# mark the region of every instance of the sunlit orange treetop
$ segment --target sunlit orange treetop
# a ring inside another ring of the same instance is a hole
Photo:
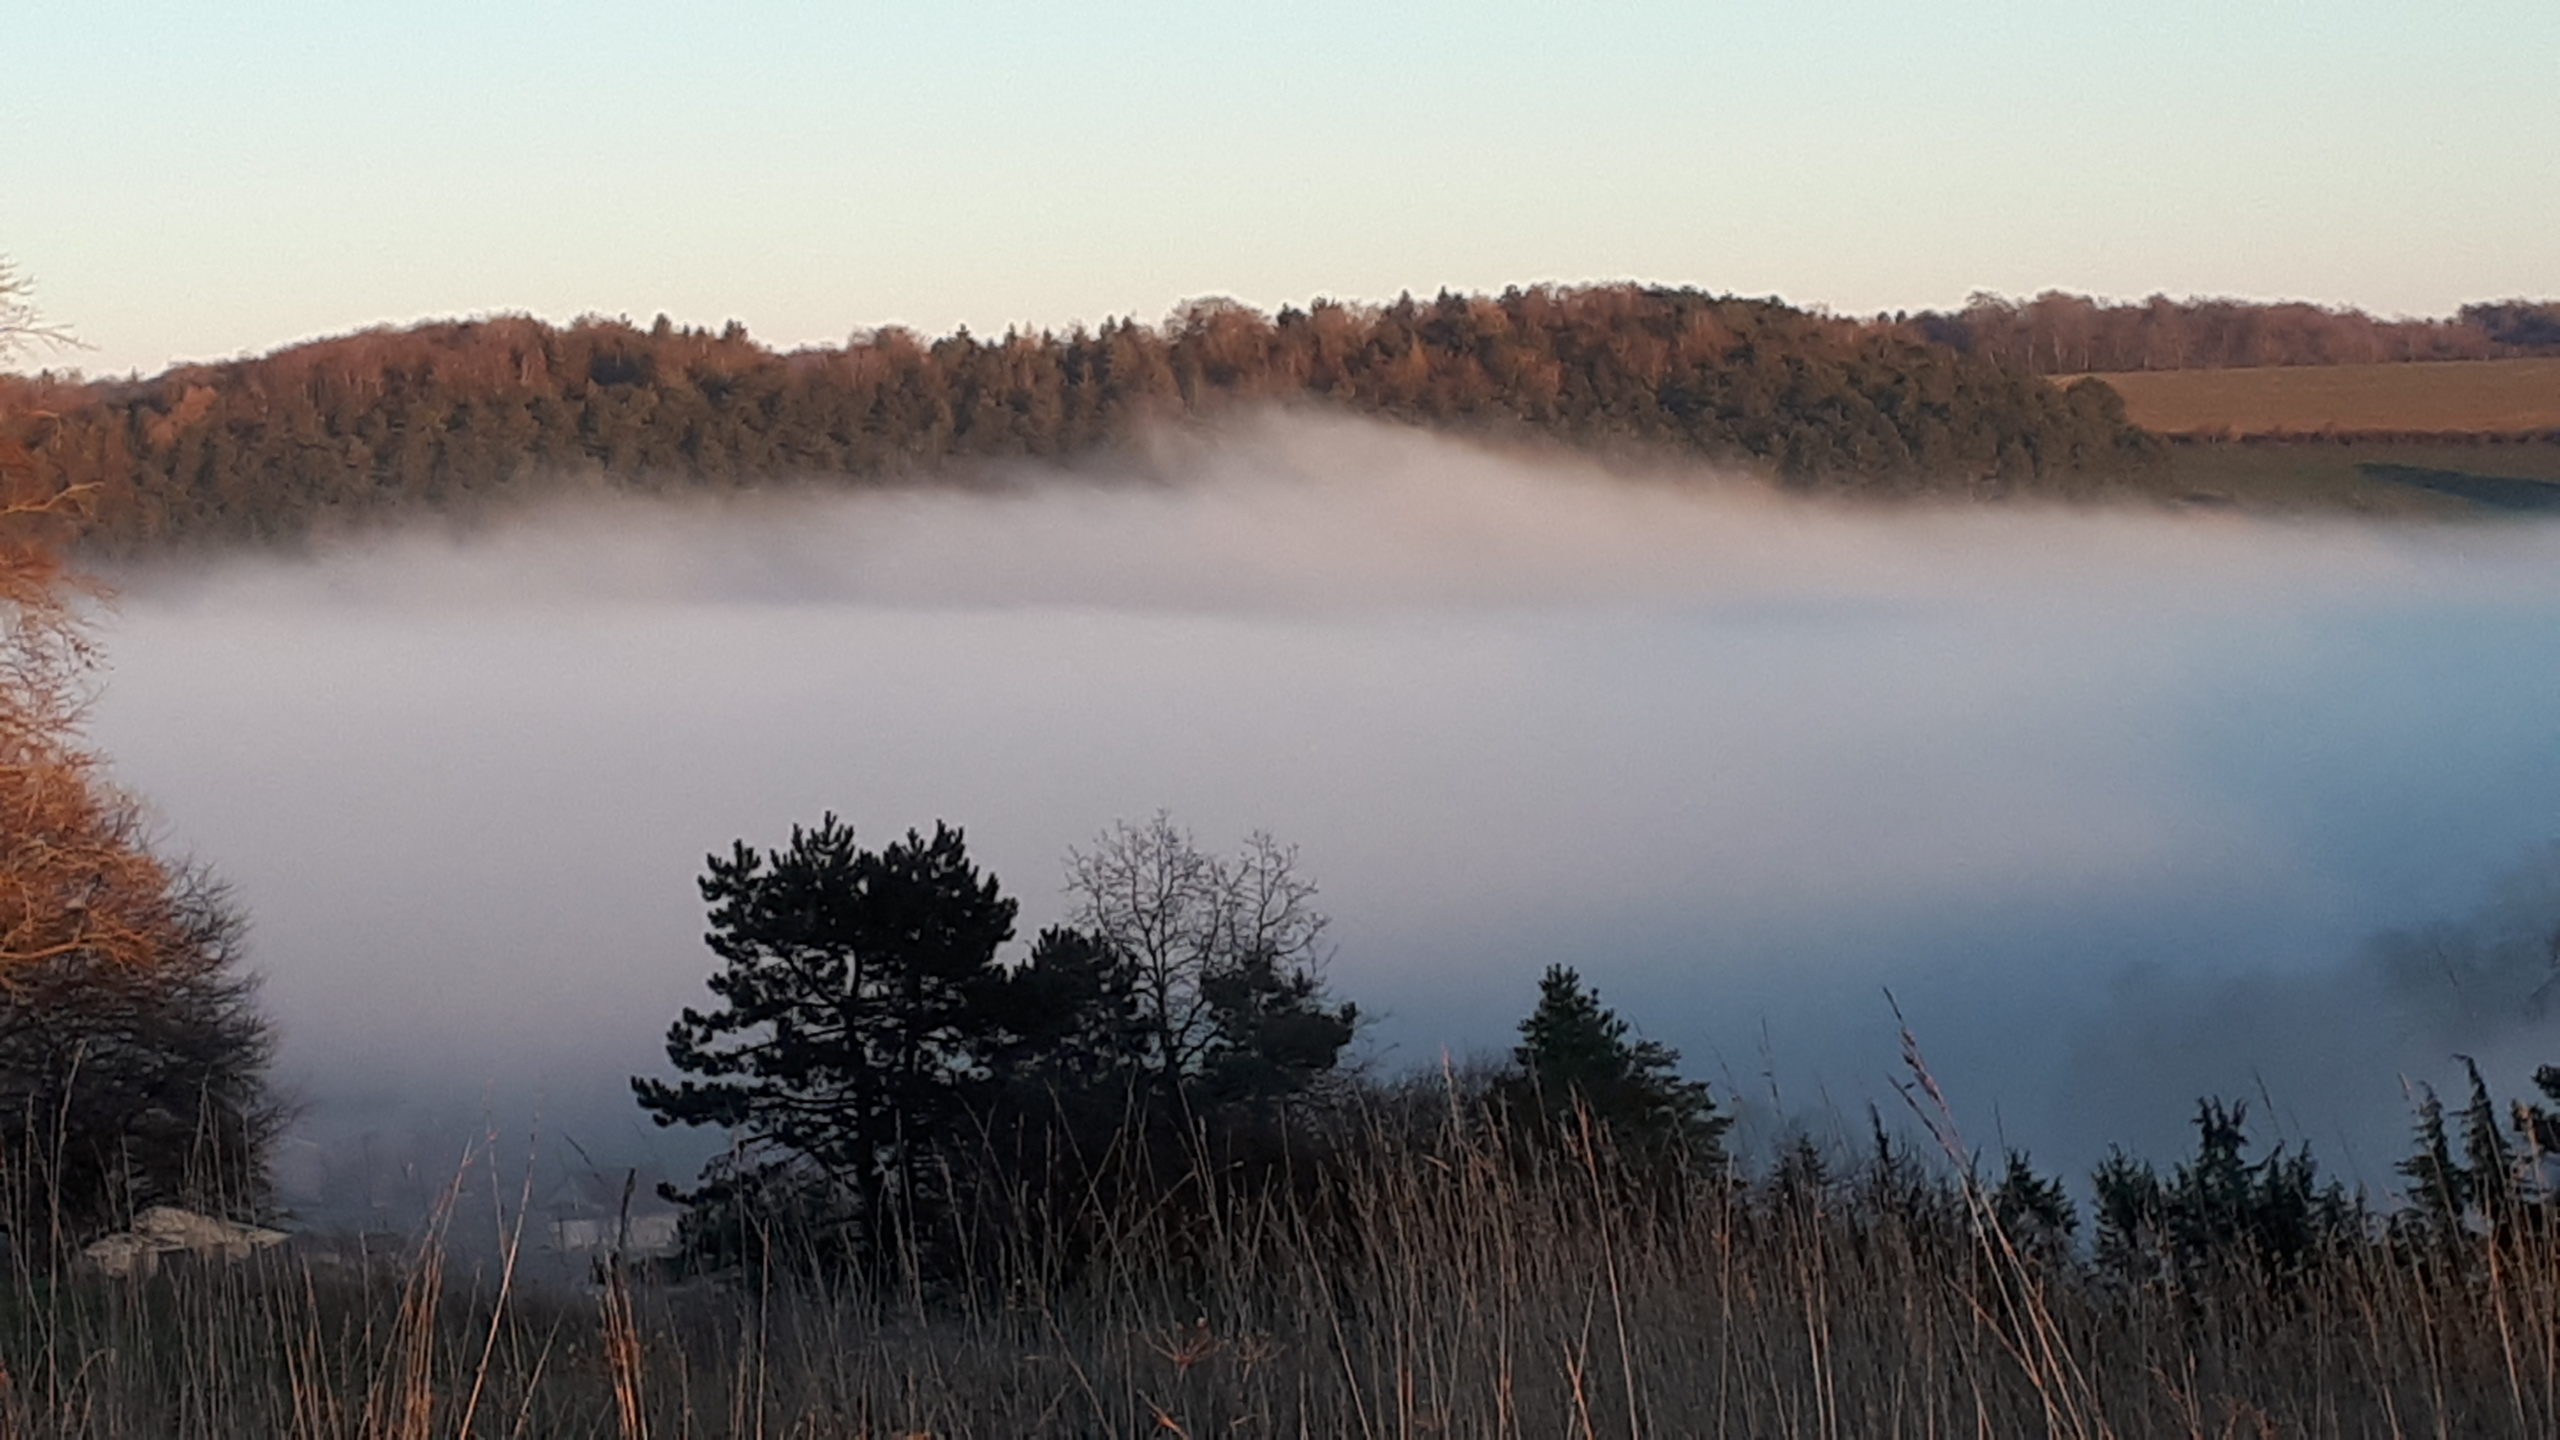
[[[99,774],[99,758],[81,742],[79,723],[93,651],[81,611],[96,590],[68,571],[60,557],[60,538],[77,519],[82,494],[42,487],[26,457],[28,417],[0,417],[0,510],[0,991],[13,989],[29,967],[70,958],[142,967],[166,956],[184,931],[167,869],[147,852],[138,807]]]

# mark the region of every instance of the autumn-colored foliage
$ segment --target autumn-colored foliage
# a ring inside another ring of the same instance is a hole
[[[1959,312],[1923,312],[1893,321],[1918,336],[2048,375],[2198,369],[2351,365],[2506,358],[2560,352],[2560,303],[2517,300],[2463,306],[2453,317],[2381,318],[2354,307],[2193,297],[2181,300],[2158,294],[2139,301],[2112,302],[2060,291],[2046,291],[2028,300],[1977,292]]]
[[[420,512],[449,514],[566,485],[716,491],[780,484],[859,484],[1026,459],[1070,463],[1125,443],[1149,428],[1268,404],[1317,407],[1475,435],[1740,463],[1808,487],[1906,493],[2069,489],[2080,477],[2141,467],[2154,453],[2101,384],[2059,389],[1998,358],[1773,302],[1656,287],[1529,288],[1368,306],[1322,300],[1266,315],[1231,301],[1194,302],[1158,326],[1114,319],[1096,329],[928,339],[893,327],[839,345],[777,354],[732,325],[718,332],[590,318],[560,327],[517,315],[369,331],[140,381],[78,385],[43,379],[0,380],[0,401],[53,408],[62,422],[36,456],[52,483],[96,485],[95,542],[116,547],[267,540]]]
[[[159,1201],[251,1206],[276,1113],[263,1090],[269,1031],[251,1003],[253,985],[236,970],[241,923],[203,872],[169,866],[151,852],[137,802],[107,781],[78,731],[85,676],[94,658],[80,608],[95,593],[58,558],[88,494],[46,487],[29,458],[26,440],[43,417],[0,419],[0,569],[0,1210],[12,1235],[77,1235]]]
[[[96,757],[78,741],[79,684],[92,656],[76,607],[82,588],[58,559],[63,530],[76,519],[81,494],[41,490],[19,435],[0,435],[0,818],[0,989],[12,988],[29,967],[79,951],[121,964],[144,964],[160,952],[163,923],[155,912],[167,888],[167,873],[138,845],[132,805],[99,779]]]

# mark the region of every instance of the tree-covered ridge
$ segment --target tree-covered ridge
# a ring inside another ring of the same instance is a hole
[[[897,328],[858,336],[841,347],[775,353],[746,335],[588,318],[562,328],[519,316],[371,331],[138,381],[77,385],[41,380],[0,381],[0,412],[47,413],[37,454],[55,482],[95,484],[98,538],[120,547],[278,539],[412,509],[451,511],[565,482],[708,491],[800,480],[878,480],[960,463],[1089,456],[1153,423],[1210,417],[1241,404],[1302,403],[1479,434],[1755,462],[1800,484],[1891,492],[1999,493],[2139,467],[2153,450],[2103,385],[2056,389],[2005,358],[1966,354],[1905,327],[1865,325],[1791,307],[1688,290],[1616,287],[1519,289],[1368,307],[1323,300],[1268,316],[1228,301],[1195,302],[1159,327],[1115,319],[1095,329],[927,339]]]
[[[2026,300],[1978,291],[1961,310],[1878,318],[1924,338],[2045,374],[2285,366],[2312,366],[2493,359],[2560,353],[2560,302],[2519,300],[2465,304],[2451,317],[2383,318],[2357,308],[2292,301],[2262,302],[2228,298],[2151,296],[2138,301],[2113,301],[2051,289]]]

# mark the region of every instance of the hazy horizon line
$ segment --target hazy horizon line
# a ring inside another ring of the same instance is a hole
[[[855,324],[835,339],[765,340],[733,314],[715,321],[680,319],[661,309],[644,322],[628,310],[582,309],[565,316],[526,306],[497,305],[452,311],[430,311],[319,328],[217,354],[170,358],[155,372],[136,367],[92,373],[76,367],[0,368],[0,378],[91,384],[148,382],[187,370],[257,362],[306,347],[378,333],[399,333],[439,326],[527,320],[559,330],[590,323],[618,324],[646,330],[665,319],[678,333],[719,334],[736,325],[743,339],[778,357],[846,348],[898,331],[928,345],[963,335],[1058,337],[1129,324],[1168,334],[1185,314],[1200,306],[1237,305],[1267,320],[1286,310],[1332,305],[1372,315],[1407,301],[1428,305],[1441,296],[1496,299],[1509,292],[1690,291],[1719,300],[1769,304],[1854,324],[1894,322],[1925,314],[1957,314],[1981,296],[2017,303],[2059,295],[2109,308],[2165,299],[2181,305],[2228,304],[2259,308],[2306,306],[2337,315],[2362,315],[2381,323],[2452,323],[2458,314],[2376,310],[2359,301],[2292,294],[2151,290],[2137,295],[2053,285],[2016,293],[1985,287],[1972,288],[1960,302],[1879,310],[1840,308],[1824,300],[1799,300],[1777,291],[1758,293],[1717,289],[1703,282],[1623,276],[1517,281],[1498,290],[1438,286],[1428,294],[1408,287],[1391,299],[1324,293],[1267,302],[1216,289],[1183,296],[1153,321],[1142,317],[1139,306],[1055,323],[1009,318],[1001,330],[960,320],[941,328],[892,318]],[[94,348],[79,338],[77,323],[43,315],[45,322],[70,333],[41,342],[56,354]],[[2484,295],[2466,303],[2554,303],[2553,295]]]

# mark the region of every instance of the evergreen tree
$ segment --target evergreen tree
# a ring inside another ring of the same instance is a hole
[[[1570,966],[1553,965],[1541,977],[1537,1006],[1521,1023],[1511,1071],[1497,1088],[1512,1110],[1552,1126],[1586,1113],[1623,1153],[1652,1157],[1676,1156],[1701,1169],[1719,1169],[1725,1164],[1721,1141],[1731,1118],[1719,1113],[1705,1084],[1678,1075],[1679,1052],[1656,1041],[1631,1037],[1631,1029]]]
[[[1118,829],[1073,865],[1087,924],[1044,930],[1024,964],[1008,969],[995,956],[1012,934],[1016,906],[969,862],[960,832],[943,825],[871,853],[834,815],[762,854],[742,842],[706,863],[715,1008],[685,1009],[667,1036],[677,1080],[633,1079],[637,1100],[659,1123],[725,1126],[738,1142],[690,1194],[689,1241],[696,1258],[728,1262],[757,1252],[775,1224],[823,1237],[821,1261],[901,1259],[939,1265],[948,1242],[1019,1240],[1035,1225],[1069,1254],[1105,1203],[1160,1207],[1201,1162],[1219,1165],[1223,1185],[1286,1175],[1295,1104],[1335,1067],[1355,1030],[1356,1010],[1327,997],[1316,969],[1322,920],[1288,850],[1257,836],[1237,858],[1207,856],[1167,822]]]
[[[2441,1100],[2431,1088],[2421,1087],[2418,1115],[2418,1149],[2394,1168],[2410,1182],[2410,1197],[2429,1231],[2437,1238],[2448,1238],[2459,1231],[2473,1198],[2470,1173],[2454,1154]]]
[[[2137,1284],[2168,1277],[2173,1259],[2166,1244],[2169,1197],[2154,1166],[2113,1147],[2091,1176],[2095,1216],[2094,1258],[2102,1270]]]
[[[2246,1271],[2262,1281],[2289,1280],[2328,1247],[2360,1238],[2364,1213],[2336,1182],[2322,1183],[2318,1166],[2307,1150],[2275,1146],[2262,1160],[2247,1159],[2246,1106],[2207,1098],[2197,1104],[2198,1152],[2163,1180],[2150,1165],[2114,1152],[2093,1176],[2099,1222],[2097,1252],[2100,1265],[2129,1280],[2191,1282],[2219,1274]]]
[[[937,1213],[942,1168],[923,1163],[929,1151],[965,1131],[972,1101],[985,1082],[990,1010],[1005,978],[995,952],[1012,935],[1016,905],[969,861],[961,831],[938,824],[930,840],[913,832],[876,854],[857,845],[853,831],[830,813],[814,830],[794,827],[789,846],[761,854],[740,841],[728,857],[710,856],[700,886],[713,925],[706,942],[723,963],[707,983],[722,1004],[706,1012],[687,1007],[668,1033],[668,1058],[686,1078],[672,1084],[642,1076],[632,1081],[639,1102],[660,1124],[719,1125],[734,1131],[741,1161],[690,1200],[736,1203],[755,1190],[824,1195],[859,1252],[877,1257],[896,1223]]]
[[[2465,1068],[2470,1093],[2460,1116],[2460,1143],[2457,1149],[2442,1101],[2431,1088],[2420,1087],[2416,1149],[2394,1168],[2410,1182],[2411,1211],[2393,1221],[2394,1232],[2406,1240],[2441,1245],[2466,1237],[2475,1221],[2490,1234],[2517,1223],[2549,1225],[2553,1198],[2547,1177],[2552,1157],[2560,1151],[2560,1121],[2544,1103],[2518,1101],[2501,1114],[2475,1061],[2459,1056]],[[2532,1080],[2546,1101],[2560,1102],[2560,1067],[2538,1067]]]
[[[2476,1062],[2466,1056],[2461,1058],[2469,1080],[2470,1096],[2463,1115],[2463,1144],[2472,1201],[2493,1224],[2507,1217],[2517,1197],[2515,1156],[2504,1132],[2506,1128]]]
[[[2026,1154],[2013,1150],[2006,1152],[2001,1179],[1991,1194],[1993,1212],[2012,1241],[2027,1253],[2057,1259],[2069,1253],[2071,1238],[2079,1226],[2079,1216],[2059,1178],[2039,1174]]]
[[[1009,1082],[1054,1103],[1057,1099],[1122,1088],[1143,1076],[1145,1030],[1137,1005],[1135,968],[1125,955],[1079,930],[1061,926],[1042,931],[1027,961],[1011,975],[1002,993],[996,1068]]]

